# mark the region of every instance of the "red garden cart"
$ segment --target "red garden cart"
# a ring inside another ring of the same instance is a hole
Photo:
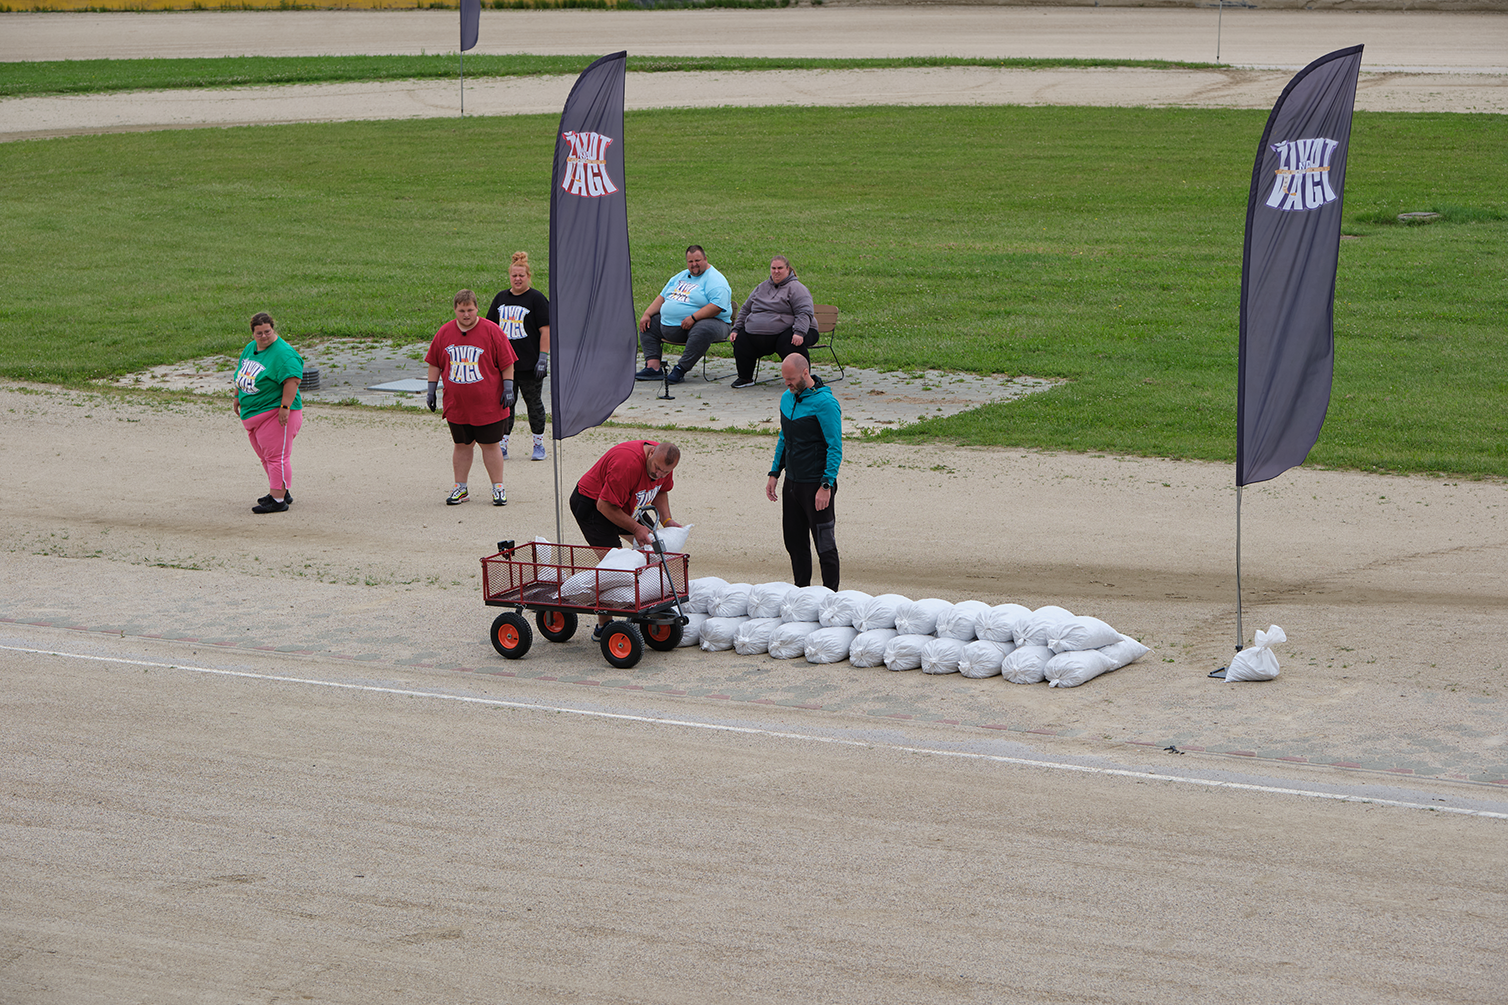
[[[498,554],[482,557],[484,603],[488,606],[513,608],[495,617],[489,638],[499,654],[508,659],[522,658],[533,643],[533,631],[523,612],[531,609],[540,634],[552,642],[565,642],[576,634],[580,614],[611,616],[600,637],[601,652],[610,665],[626,670],[639,663],[645,645],[666,652],[679,646],[687,620],[682,607],[688,584],[688,555],[664,552],[657,535],[652,532],[656,550],[644,568],[634,570],[600,569],[600,554],[595,548],[538,541],[516,545],[511,541],[500,541]]]

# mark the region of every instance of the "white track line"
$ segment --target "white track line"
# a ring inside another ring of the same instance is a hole
[[[396,688],[201,667],[187,664],[157,662],[1,645],[0,650],[23,653],[251,679],[411,697],[428,698],[524,710],[544,711],[666,726],[673,726],[865,748],[879,747],[903,752],[1149,781],[1156,781],[1343,802],[1368,804],[1504,820],[1508,820],[1508,813],[1419,803],[1267,785],[1196,778],[1129,769],[1096,767],[1062,762],[845,739],[751,727],[724,725],[686,720],[581,709],[564,706],[447,694],[439,692]]]

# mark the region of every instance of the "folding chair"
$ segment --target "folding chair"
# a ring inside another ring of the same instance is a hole
[[[806,345],[808,360],[814,350],[823,349],[829,352],[840,372],[836,378],[824,378],[824,383],[831,383],[844,378],[846,370],[837,355],[833,345],[840,309],[831,305],[814,305],[814,328],[817,340]],[[756,383],[766,383],[776,378],[766,378],[765,382],[758,379],[759,370],[764,358],[757,360],[753,378]]]

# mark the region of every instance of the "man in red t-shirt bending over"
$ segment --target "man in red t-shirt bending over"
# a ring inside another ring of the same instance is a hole
[[[682,527],[672,518],[668,497],[673,485],[673,472],[680,459],[680,449],[672,443],[638,440],[623,442],[609,449],[580,479],[570,497],[570,508],[587,543],[601,554],[620,545],[620,537],[632,537],[637,545],[649,545],[651,538],[648,528],[634,519],[643,507],[655,508],[664,527]],[[594,639],[610,619],[601,614]]]

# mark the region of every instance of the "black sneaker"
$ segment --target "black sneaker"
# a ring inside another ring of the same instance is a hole
[[[275,499],[269,494],[258,499],[258,504],[263,505],[271,504]],[[289,506],[293,505],[293,500],[291,496],[291,491],[285,491],[284,502]]]
[[[678,384],[684,381],[684,373],[679,366],[674,366],[665,378],[668,384]]]
[[[635,374],[635,379],[639,381],[660,381],[664,376],[662,369],[651,368],[647,366]]]
[[[755,386],[755,380],[751,377],[738,377],[731,385],[732,388],[739,389]]]
[[[602,624],[598,624],[593,628],[592,635],[592,641],[600,644],[604,630],[607,626]]]
[[[287,501],[276,500],[269,497],[265,500],[259,501],[258,504],[252,507],[252,512],[258,514],[281,512],[286,512],[289,508]]]

